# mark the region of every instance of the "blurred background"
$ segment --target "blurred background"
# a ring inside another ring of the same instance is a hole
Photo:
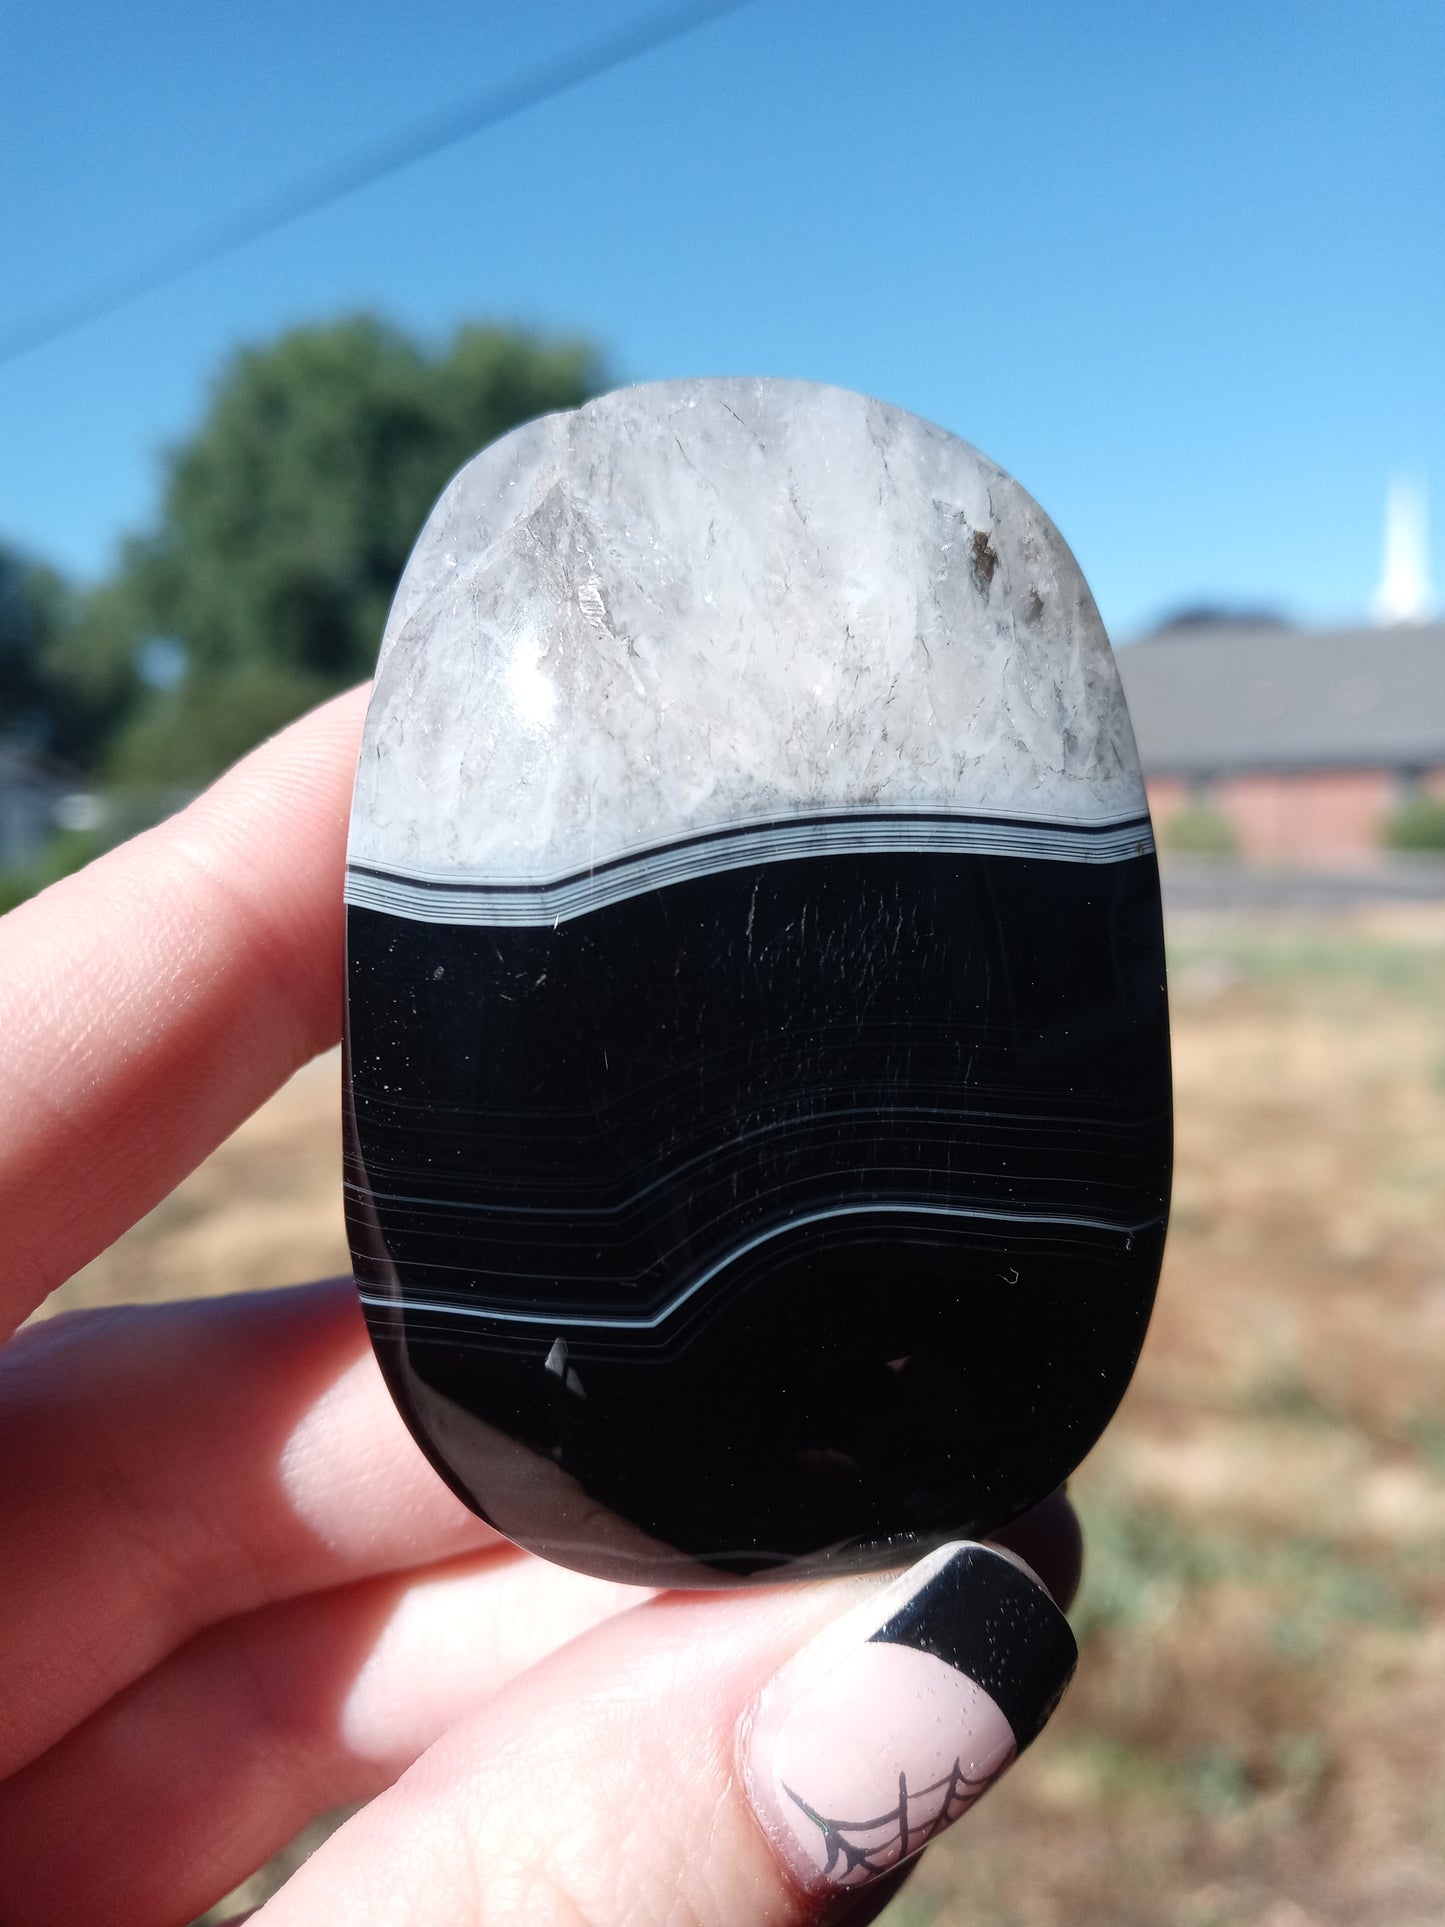
[[[1162,843],[1175,1021],[1180,1168],[1161,1303],[1134,1389],[1074,1486],[1089,1538],[1079,1683],[1027,1765],[931,1854],[889,1920],[1022,1927],[1433,1924],[1445,1919],[1445,636],[1430,547],[1430,491],[1445,492],[1445,13],[1435,0],[1075,7],[1058,0],[771,0],[664,8],[615,0],[340,8],[321,0],[230,9],[12,0],[0,34],[0,905],[10,905],[181,802],[253,741],[369,670],[395,580],[435,494],[462,460],[513,423],[622,381],[701,373],[772,373],[843,383],[924,414],[986,449],[1042,501],[1078,554],[1118,649]],[[303,1074],[136,1230],[61,1290],[56,1305],[235,1290],[343,1268],[334,1059]]]

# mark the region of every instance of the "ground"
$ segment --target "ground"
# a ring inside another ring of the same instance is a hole
[[[1088,1569],[1075,1618],[1083,1649],[1079,1675],[1058,1716],[1026,1760],[927,1860],[887,1917],[890,1927],[1435,1927],[1445,1910],[1445,906],[1277,916],[1180,913],[1170,927],[1179,1142],[1174,1216],[1159,1305],[1139,1373],[1116,1421],[1072,1484],[1088,1535]],[[57,1305],[219,1292],[345,1269],[338,1191],[336,1059],[310,1067],[132,1234],[61,1290]]]

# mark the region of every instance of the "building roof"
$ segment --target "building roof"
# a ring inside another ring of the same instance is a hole
[[[1375,768],[1403,769],[1445,766],[1445,623],[1308,632],[1275,624],[1190,624],[1118,649],[1117,659],[1146,774],[1201,776],[1240,770]]]

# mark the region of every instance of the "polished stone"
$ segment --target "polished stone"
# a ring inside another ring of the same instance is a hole
[[[516,431],[464,468],[440,501],[407,567],[386,632],[359,768],[348,867],[348,1209],[363,1305],[397,1402],[443,1476],[506,1534],[563,1562],[648,1583],[706,1583],[879,1564],[1015,1517],[1065,1477],[1109,1419],[1142,1343],[1162,1248],[1169,1165],[1168,1051],[1157,877],[1138,762],[1108,643],[1083,578],[1057,531],[1019,486],[963,442],[878,402],[797,382],[708,381],[631,389]]]

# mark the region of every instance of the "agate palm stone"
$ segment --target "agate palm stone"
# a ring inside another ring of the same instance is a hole
[[[1168,1038],[1158,880],[1143,786],[1113,659],[1086,582],[1055,528],[1015,482],[966,444],[918,419],[848,392],[785,381],[715,380],[640,386],[523,427],[476,457],[443,494],[408,563],[385,634],[357,777],[348,861],[348,1210],[360,1295],[391,1391],[441,1476],[505,1534],[563,1564],[644,1583],[709,1584],[891,1564],[950,1538],[995,1530],[1045,1496],[1088,1451],[1125,1389],[1145,1331],[1164,1240],[1170,1149]]]

